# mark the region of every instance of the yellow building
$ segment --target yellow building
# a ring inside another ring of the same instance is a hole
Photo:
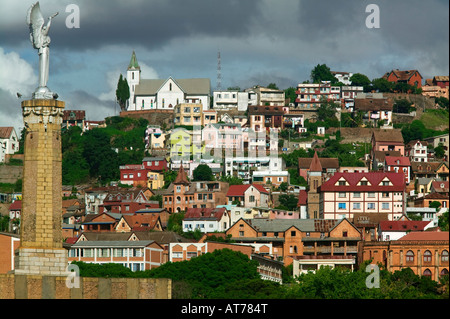
[[[175,106],[174,111],[174,124],[177,125],[193,126],[197,125],[201,127],[202,123],[203,114],[202,109],[202,104],[198,103],[182,103]]]
[[[150,171],[147,174],[147,187],[150,189],[154,190],[163,188],[164,184],[164,175],[162,172]]]

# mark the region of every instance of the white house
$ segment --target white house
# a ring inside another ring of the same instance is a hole
[[[251,102],[251,96],[252,96],[250,92],[242,92],[235,90],[227,90],[223,91],[213,91],[213,108],[219,110],[232,110],[232,109],[240,111],[246,111]]]
[[[417,140],[413,140],[415,141],[410,141],[405,147],[405,156],[409,157],[410,161],[419,162],[428,162],[428,142]]]
[[[226,208],[222,207],[223,208],[188,208],[185,214],[184,218],[182,222],[182,227],[184,232],[199,230],[204,233],[209,232],[222,232],[226,230],[230,227],[230,218]]]
[[[15,127],[0,127],[0,148],[3,148],[3,151],[5,155],[11,155],[15,153],[19,150],[19,140],[14,128]],[[0,149],[0,153],[2,152]]]
[[[127,111],[150,110],[154,109],[159,110],[172,110],[177,105],[181,103],[198,103],[202,104],[202,110],[209,110],[210,100],[210,94],[211,88],[210,79],[204,78],[182,79],[175,79],[171,77],[167,79],[141,79],[141,71],[134,50],[127,71],[127,80],[130,90],[130,96],[127,107]]]

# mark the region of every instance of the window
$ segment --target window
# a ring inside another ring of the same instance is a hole
[[[197,257],[197,252],[187,252],[187,259],[194,258],[192,257]]]
[[[348,232],[347,231],[343,231],[342,236],[343,237],[348,237]]]
[[[368,192],[368,197],[370,198],[374,198],[375,196],[375,192]]]
[[[255,202],[255,196],[251,195],[250,197],[249,195],[249,202]]]
[[[242,237],[244,236],[244,231],[239,231],[239,236]]]
[[[361,193],[359,192],[354,192],[353,195],[354,198],[360,198],[361,197]]]
[[[341,198],[345,198],[346,197],[346,193],[344,192],[339,192],[339,197]]]
[[[432,258],[432,253],[428,250],[427,249],[424,253],[423,257],[423,261],[426,262],[431,262]]]
[[[406,262],[414,262],[414,255],[413,251],[409,250],[406,254]]]
[[[368,182],[366,181],[362,181],[361,180],[360,185],[368,185]]]
[[[295,237],[296,235],[296,231],[291,231],[291,237]]]
[[[382,209],[389,209],[389,203],[382,203]]]
[[[353,209],[361,209],[361,203],[353,203]]]
[[[346,203],[338,203],[338,209],[346,209]]]
[[[444,262],[448,262],[449,260],[449,254],[447,250],[443,250],[445,251],[442,251],[441,257],[441,261]]]
[[[430,270],[428,269],[427,269],[423,272],[423,276],[426,277],[427,277],[431,278],[432,274]]]
[[[172,252],[172,258],[181,258],[183,257],[183,253],[181,252]]]
[[[383,192],[382,195],[383,198],[389,198],[389,192]]]
[[[375,203],[368,203],[367,205],[367,209],[375,209]]]

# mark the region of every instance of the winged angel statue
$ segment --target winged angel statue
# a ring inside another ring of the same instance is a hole
[[[30,31],[30,39],[34,49],[38,49],[39,59],[39,86],[33,94],[33,98],[53,99],[57,95],[51,92],[47,87],[49,68],[49,50],[50,38],[48,35],[52,19],[59,14],[58,12],[49,17],[46,24],[43,16],[41,12],[39,2],[35,2],[30,8],[27,15],[27,21]]]

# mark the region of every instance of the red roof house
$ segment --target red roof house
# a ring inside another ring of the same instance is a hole
[[[405,177],[405,181],[408,185],[409,184],[411,180],[411,163],[409,158],[405,156],[386,156],[385,159],[385,170],[388,172],[403,172]]]
[[[416,86],[417,88],[421,88],[422,86],[422,80],[423,78],[420,73],[416,70],[405,70],[403,71],[396,69],[386,73],[383,77],[384,78],[390,82],[401,83],[406,83],[412,86]]]
[[[231,204],[238,200],[243,207],[258,207],[256,206],[264,207],[268,207],[269,201],[269,193],[262,185],[254,184],[247,184],[243,185],[230,185],[230,186],[226,195],[228,199],[228,204]]]
[[[326,219],[335,219],[344,217],[349,219],[353,219],[355,213],[387,213],[389,220],[394,220],[404,215],[405,209],[404,205],[406,184],[403,173],[387,172],[339,172],[334,174],[331,178],[323,183],[317,190],[320,195],[321,204],[320,213]]]

